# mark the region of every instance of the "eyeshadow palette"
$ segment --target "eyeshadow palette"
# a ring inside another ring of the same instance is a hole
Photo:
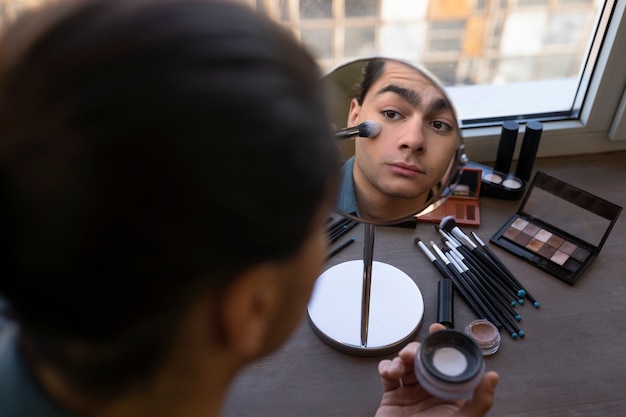
[[[542,172],[537,172],[529,189],[517,212],[489,241],[507,250],[569,284],[574,285],[584,271],[598,255],[617,219],[622,208],[601,198],[552,177]]]
[[[442,205],[430,212],[418,216],[418,221],[424,221],[438,223],[446,216],[453,216],[457,224],[473,226],[480,226],[480,212],[479,199],[481,187],[481,182],[482,170],[464,167],[461,173],[457,185],[455,185],[450,196]]]

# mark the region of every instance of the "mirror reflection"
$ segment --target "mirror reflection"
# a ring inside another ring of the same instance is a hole
[[[324,78],[332,92],[332,122],[344,133],[339,140],[343,159],[341,184],[336,208],[340,213],[366,223],[385,224],[397,222],[421,212],[432,210],[444,201],[461,168],[462,139],[455,110],[449,98],[437,80],[425,70],[395,59],[376,57],[349,62],[328,73]],[[349,128],[361,127],[359,134],[345,135]]]

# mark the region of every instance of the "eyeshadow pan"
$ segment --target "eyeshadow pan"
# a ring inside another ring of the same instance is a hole
[[[550,258],[551,261],[559,265],[563,265],[569,258],[568,254],[565,253],[559,250],[557,250],[554,255]]]
[[[525,220],[521,218],[517,218],[512,224],[511,227],[512,227],[518,230],[522,230],[529,224],[528,221]]]
[[[589,251],[583,248],[579,247],[577,247],[571,255],[571,257],[581,262],[585,261],[586,260],[590,253]]]
[[[466,218],[466,212],[465,208],[466,206],[462,204],[455,204],[455,209],[456,213],[455,217],[458,218],[462,219]]]
[[[558,248],[557,249],[563,244],[565,240],[559,236],[553,235],[547,242],[548,245],[554,248]]]
[[[514,241],[516,236],[520,233],[520,231],[512,227],[511,227],[507,229],[503,235],[506,238],[510,240]]]
[[[574,259],[570,257],[564,264],[563,267],[573,272],[575,272],[581,265],[581,263]]]
[[[522,232],[518,234],[514,240],[517,244],[523,247],[525,247],[531,240],[532,238],[533,237],[523,232]]]
[[[565,241],[559,248],[559,250],[569,255],[570,255],[576,250],[577,246],[574,244],[568,241]]]
[[[493,173],[490,173],[483,176],[484,179],[495,184],[499,184],[502,182],[502,178],[498,175]]]
[[[522,185],[520,182],[514,179],[507,179],[503,181],[502,185],[509,188],[513,189],[517,189],[521,187]]]
[[[548,230],[541,229],[535,236],[535,238],[540,241],[545,243],[546,242],[554,235],[552,233],[547,231]]]
[[[552,247],[548,245],[543,245],[543,247],[537,251],[537,253],[547,259],[549,259],[554,255],[557,250],[557,249]]]
[[[476,206],[470,205],[468,205],[467,208],[467,218],[471,220],[475,220],[477,219],[476,210]]]
[[[535,236],[541,229],[537,226],[533,224],[529,224],[523,229],[524,233],[525,233],[531,236]]]
[[[528,244],[527,243],[526,247],[534,252],[538,252],[543,246],[545,244],[539,240],[535,238],[532,238]]]

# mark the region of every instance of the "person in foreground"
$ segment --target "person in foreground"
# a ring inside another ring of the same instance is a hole
[[[218,416],[232,379],[242,367],[279,347],[299,324],[328,249],[325,227],[337,187],[337,148],[332,141],[317,69],[313,58],[280,27],[235,2],[195,0],[82,0],[74,2],[57,2],[19,20],[0,40],[0,261],[4,271],[0,280],[0,309],[11,314],[0,322],[0,417]],[[385,389],[379,415],[393,415],[398,407],[415,406],[410,415],[423,416],[437,410],[441,401],[421,396],[407,397],[408,377],[401,369],[409,364],[402,353],[390,366],[380,365]],[[461,415],[481,415],[493,402],[493,378],[487,376],[470,405],[460,409]],[[401,378],[406,381],[404,388],[392,385]]]

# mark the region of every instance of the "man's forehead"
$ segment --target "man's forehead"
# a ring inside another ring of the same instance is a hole
[[[381,85],[387,85],[392,84],[399,85],[405,88],[410,88],[417,91],[424,89],[433,87],[438,88],[430,79],[417,69],[408,65],[396,62],[387,62],[383,68],[382,74],[374,84],[376,89],[381,88]]]
[[[450,106],[445,94],[438,85],[420,71],[413,67],[399,63],[394,62],[392,63],[387,63],[381,76],[373,85],[371,90],[373,97],[387,93],[393,93],[416,108],[422,105],[427,107],[429,111],[437,112],[450,110]]]

